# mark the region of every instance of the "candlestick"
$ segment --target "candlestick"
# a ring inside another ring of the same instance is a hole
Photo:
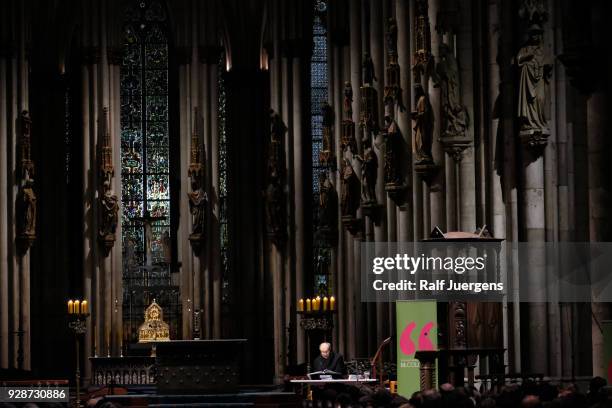
[[[330,309],[331,311],[335,310],[335,306],[336,300],[334,296],[331,296],[330,299]]]
[[[311,306],[312,302],[311,304],[311,299],[307,298],[306,303],[306,311],[309,312],[311,311],[311,307],[313,306]]]
[[[304,311],[304,301],[303,299],[299,299],[298,306],[298,311]]]
[[[73,314],[74,312],[74,305],[72,300],[69,300],[68,303],[68,314]]]
[[[323,299],[323,311],[327,311],[328,309],[328,304],[329,300],[326,295]]]

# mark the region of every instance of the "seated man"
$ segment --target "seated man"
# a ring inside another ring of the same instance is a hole
[[[313,365],[313,372],[319,372],[330,371],[344,375],[345,371],[343,356],[338,353],[334,353],[331,349],[331,343],[325,342],[320,345],[319,349],[321,354],[314,360]]]

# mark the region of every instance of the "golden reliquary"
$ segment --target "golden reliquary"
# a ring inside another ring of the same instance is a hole
[[[168,341],[170,340],[169,335],[169,325],[163,321],[163,309],[158,305],[154,299],[150,306],[145,311],[145,321],[139,328],[139,342]]]

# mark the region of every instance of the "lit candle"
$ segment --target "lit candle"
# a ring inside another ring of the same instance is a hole
[[[70,300],[68,302],[68,314],[72,314],[74,313],[74,309],[73,302],[74,301]]]
[[[84,299],[81,303],[81,313],[84,314],[88,313],[88,302],[85,300]]]
[[[326,295],[323,299],[323,311],[327,311],[328,309],[328,304],[329,300],[327,296]]]
[[[307,312],[311,311],[311,299],[307,298],[306,303],[306,310]]]
[[[74,306],[74,312],[75,314],[79,314],[80,312],[80,302],[79,300],[75,300],[73,304]]]
[[[304,309],[304,301],[303,299],[299,299],[298,306],[298,311],[302,311],[303,313]]]
[[[336,300],[334,296],[331,296],[330,299],[330,310],[335,310],[335,306]]]
[[[319,311],[321,307],[321,300],[320,296],[317,296],[316,301],[316,310]]]

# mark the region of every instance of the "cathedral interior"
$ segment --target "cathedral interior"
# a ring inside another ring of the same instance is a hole
[[[325,339],[352,365],[372,358],[386,338],[397,336],[394,302],[362,302],[361,273],[362,243],[419,242],[435,236],[489,236],[507,243],[612,242],[612,140],[609,136],[609,90],[612,72],[609,34],[610,2],[603,0],[9,0],[0,2],[0,378],[73,378],[78,359],[83,385],[105,382],[95,376],[96,365],[137,354],[144,317],[163,315],[163,330],[171,340],[242,339],[240,383],[272,384],[305,370]],[[439,334],[457,347],[497,347],[505,373],[536,373],[562,381],[578,382],[608,373],[602,323],[612,318],[612,307],[602,302],[517,302],[511,298],[497,304],[445,304]],[[319,296],[334,313],[316,331],[306,326],[301,301]],[[70,325],[66,302],[79,299],[87,315],[76,338],[81,352],[75,360],[75,325]],[[389,346],[382,357],[391,371],[397,350]],[[537,283],[542,264],[533,258],[528,265]],[[502,269],[518,261],[510,253],[501,253]]]

